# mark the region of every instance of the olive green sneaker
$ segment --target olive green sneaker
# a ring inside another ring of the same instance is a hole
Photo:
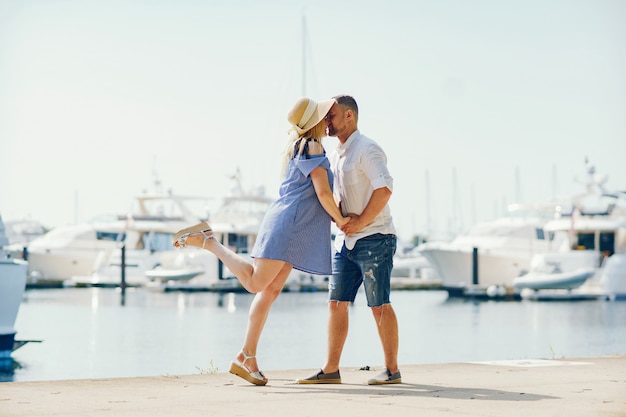
[[[341,384],[341,379],[340,375],[339,370],[335,372],[326,374],[320,368],[320,371],[306,378],[295,381],[299,384]]]

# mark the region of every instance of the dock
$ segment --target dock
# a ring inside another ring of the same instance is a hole
[[[0,383],[0,415],[4,417],[65,416],[168,416],[272,416],[394,416],[533,417],[550,416],[585,417],[594,416],[611,417],[626,416],[626,356],[609,356],[596,358],[519,360],[468,363],[401,365],[403,383],[384,386],[367,386],[366,381],[379,371],[381,367],[364,370],[356,368],[342,368],[342,385],[297,385],[295,380],[313,373],[314,369],[265,371],[270,383],[261,387],[254,386],[231,374],[219,372],[193,375],[166,375],[150,377]]]
[[[149,288],[158,289],[168,292],[178,291],[187,292],[228,292],[243,293],[247,292],[239,282],[239,281],[233,278],[210,283],[194,282],[195,281],[183,282],[151,283],[145,286]],[[392,277],[390,285],[392,290],[439,290],[443,289],[440,281],[436,280],[424,280],[419,278],[397,277]],[[328,292],[328,281],[315,280],[292,283],[287,283],[283,289],[284,292]]]

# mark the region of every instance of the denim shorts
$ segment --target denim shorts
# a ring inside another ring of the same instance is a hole
[[[338,301],[354,302],[357,292],[363,282],[367,301],[368,307],[378,307],[384,304],[389,304],[391,271],[393,267],[393,257],[396,251],[397,239],[394,234],[375,234],[358,240],[352,250],[348,250],[344,244],[340,252],[335,252],[333,260],[333,273],[330,279],[329,288],[329,301]]]

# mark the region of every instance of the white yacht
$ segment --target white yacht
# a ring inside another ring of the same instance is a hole
[[[125,222],[115,219],[100,221],[83,224],[63,226],[55,228],[44,235],[30,242],[26,247],[25,256],[29,263],[28,285],[35,286],[60,285],[66,280],[75,275],[85,275],[91,273],[94,263],[98,257],[114,249],[124,237]]]
[[[529,274],[513,279],[513,285],[522,291],[522,297],[526,298],[569,297],[588,296],[605,297],[609,299],[626,298],[626,211],[612,204],[607,212],[591,214],[577,213],[573,217],[560,219],[549,222],[543,228],[550,237],[551,247],[544,253],[536,255],[531,262],[533,266]]]
[[[116,276],[117,283],[120,278],[120,256],[122,244],[125,247],[130,276],[132,266],[138,265],[139,249],[150,255],[169,247],[171,236],[178,230],[189,223],[196,222],[205,214],[199,209],[193,210],[192,202],[204,208],[209,200],[204,197],[186,196],[157,191],[157,192],[139,194],[132,199],[130,212],[119,215],[104,215],[84,224],[61,226],[53,229],[44,235],[31,241],[26,247],[26,254],[29,266],[28,286],[72,285],[78,282],[97,282],[93,275],[98,272],[104,275]],[[144,269],[152,268],[157,264],[146,261]],[[117,273],[113,272],[117,264]],[[109,265],[111,271],[105,271]]]
[[[106,249],[89,253],[92,258],[88,270],[81,273],[73,273],[63,284],[69,286],[117,286],[122,284],[130,286],[139,286],[148,283],[146,272],[160,265],[168,252],[173,252],[171,241],[175,232],[206,217],[208,213],[191,209],[192,202],[198,202],[206,210],[207,197],[184,196],[171,193],[154,193],[152,194],[142,194],[135,197],[137,208],[134,213],[126,217],[122,216],[115,222],[108,223],[108,227],[119,227],[119,231],[110,235],[111,239]]]
[[[544,227],[549,221],[560,218],[566,218],[572,214],[574,207],[587,207],[582,203],[590,197],[598,197],[606,192],[604,187],[607,177],[598,175],[592,165],[587,160],[586,164],[587,176],[584,192],[565,201],[544,204],[514,205],[510,206],[507,215],[495,220],[478,224],[464,234],[449,242],[429,242],[421,246],[419,250],[430,262],[437,271],[444,287],[450,290],[464,289],[470,287],[511,287],[513,279],[530,272],[533,256],[544,253],[554,245],[547,235]]]
[[[508,284],[512,278],[528,272],[532,255],[541,252],[547,248],[547,243],[538,232],[548,220],[552,219],[559,205],[531,205],[525,206],[517,204],[509,207],[507,215],[492,221],[477,224],[466,233],[457,237],[449,242],[428,242],[419,246],[419,251],[430,263],[437,273],[444,287],[449,288],[460,288],[473,285],[489,286]]]
[[[5,233],[4,224],[0,214],[0,360],[9,358],[14,348],[16,330],[14,326],[25,289],[27,272],[27,264],[25,261],[12,259],[4,249],[9,243]]]

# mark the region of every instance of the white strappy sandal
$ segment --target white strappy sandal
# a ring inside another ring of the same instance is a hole
[[[255,385],[260,386],[266,385],[268,381],[264,374],[260,371],[256,372],[252,372],[244,365],[247,360],[256,358],[256,356],[249,356],[242,350],[241,352],[244,358],[243,362],[239,362],[238,358],[232,362],[230,367],[229,372],[238,376],[251,383]]]
[[[172,244],[180,248],[183,248],[187,246],[187,238],[192,235],[197,234],[201,234],[205,237],[201,248],[205,249],[205,245],[208,239],[211,239],[215,237],[209,224],[205,221],[200,223],[193,226],[188,227],[181,230],[176,233],[173,238]]]

